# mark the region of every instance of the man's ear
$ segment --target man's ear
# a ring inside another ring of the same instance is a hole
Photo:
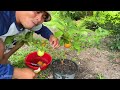
[[[45,11],[47,14],[48,15],[46,19],[45,18],[45,22],[47,22],[51,20],[51,16],[50,11]]]

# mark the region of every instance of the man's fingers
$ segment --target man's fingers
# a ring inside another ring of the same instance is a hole
[[[52,44],[53,48],[58,48],[59,46],[59,45],[58,41],[54,41],[53,46]]]
[[[60,47],[60,45],[59,45],[55,47],[53,48],[56,49]]]
[[[38,76],[38,74],[36,72],[33,78],[37,78]]]
[[[56,45],[54,47],[55,49],[60,47],[60,46],[57,42]]]

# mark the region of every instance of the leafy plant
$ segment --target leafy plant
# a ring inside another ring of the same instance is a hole
[[[60,13],[60,12],[53,12],[53,18],[51,22],[46,25],[51,26],[55,29],[55,36],[59,38],[60,42],[61,47],[62,46],[65,46],[65,44],[70,44],[71,47],[68,49],[75,50],[78,52],[79,52],[84,49],[86,48],[93,47],[96,45],[96,47],[99,43],[100,45],[100,40],[108,35],[109,35],[109,31],[105,30],[107,29],[103,29],[103,28],[98,26],[96,29],[96,31],[91,31],[91,30],[86,28],[86,26],[85,22],[89,20],[92,22],[93,20],[93,23],[96,19],[95,16],[87,17],[83,19],[80,19],[82,20],[78,23],[77,21],[77,23],[70,18],[69,17],[65,17],[64,13],[62,16]],[[65,12],[64,11],[62,12],[61,13]],[[63,52],[65,52],[64,50]]]
[[[103,74],[97,74],[97,77],[95,78],[100,79],[105,79],[105,78]]]
[[[60,11],[60,15],[63,17],[68,17],[72,19],[72,20],[76,20],[76,21],[81,19],[87,16],[92,16],[93,15],[93,11]]]
[[[13,37],[8,37],[8,40],[5,42],[9,41],[8,44],[10,41],[13,42],[12,40],[15,40],[19,42],[20,44],[20,42],[24,42],[26,46],[24,46],[28,48],[27,49],[26,51],[23,49],[22,48],[20,49],[11,56],[10,59],[11,63],[15,66],[20,67],[25,67],[23,60],[24,60],[27,55],[31,52],[36,51],[40,51],[38,50],[45,51],[46,50],[47,40],[43,40],[40,38],[33,37],[33,31],[28,32],[26,33],[27,32],[20,33],[22,34],[11,36]],[[27,46],[29,46],[29,50],[28,47]]]

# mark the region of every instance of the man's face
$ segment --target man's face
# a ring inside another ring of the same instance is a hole
[[[39,25],[37,24],[42,24],[44,21],[46,17],[47,13],[43,11],[16,11],[16,20],[18,24],[22,24],[24,28],[29,29],[34,28],[32,27]]]

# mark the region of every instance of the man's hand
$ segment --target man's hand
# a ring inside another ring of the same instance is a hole
[[[53,48],[57,48],[61,45],[59,45],[59,40],[55,37],[53,36],[55,35],[51,35],[49,39],[49,41]]]
[[[13,78],[16,79],[34,79],[35,78],[37,74],[35,74],[33,70],[29,68],[14,68]]]

